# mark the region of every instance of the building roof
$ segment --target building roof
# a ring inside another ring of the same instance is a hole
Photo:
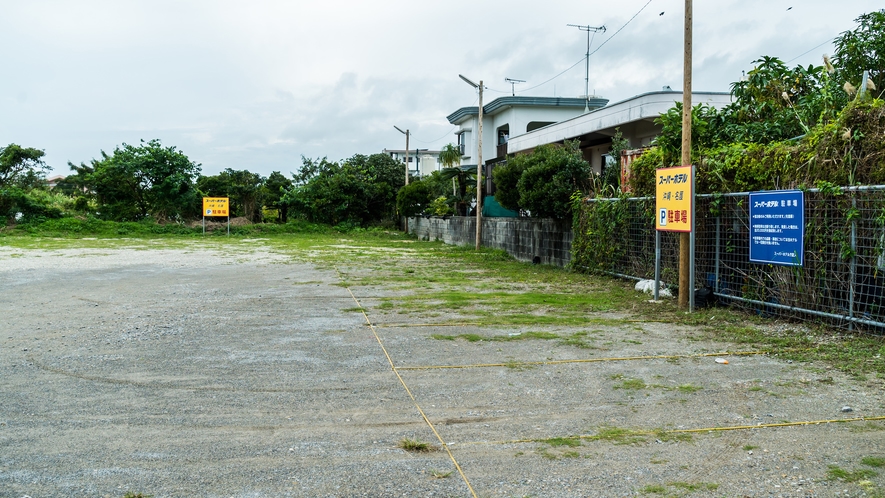
[[[581,109],[585,108],[585,102],[592,109],[603,107],[608,103],[607,99],[594,97],[589,99],[581,98],[551,97],[513,96],[506,96],[497,98],[483,106],[484,115],[493,115],[513,107],[563,107]],[[478,106],[470,106],[461,108],[446,117],[451,124],[459,124],[469,117],[478,115],[479,110]]]
[[[612,136],[616,127],[644,121],[651,122],[674,106],[676,102],[682,102],[682,91],[657,91],[642,94],[589,112],[560,122],[555,123],[521,135],[509,137],[508,145],[508,154],[532,149],[540,145],[560,142],[584,136],[589,136],[604,131],[612,131],[601,135]],[[731,102],[731,95],[727,92],[692,92],[693,105],[703,103],[719,108],[723,107]]]

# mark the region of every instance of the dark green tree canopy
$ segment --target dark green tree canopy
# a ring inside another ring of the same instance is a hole
[[[309,221],[335,225],[343,222],[364,225],[394,219],[396,214],[396,194],[405,183],[402,165],[388,155],[379,153],[368,156],[358,154],[340,163],[331,162],[324,158],[315,160],[302,157],[302,167],[294,176],[294,186],[286,191],[281,201],[288,205],[291,213]]]
[[[42,183],[44,175],[48,172],[49,168],[43,161],[44,151],[33,148],[25,148],[13,143],[11,143],[5,147],[0,148],[0,188],[11,185],[16,185],[22,187],[33,187]]]
[[[538,147],[533,151],[517,184],[520,196],[519,205],[530,211],[533,217],[565,219],[571,216],[571,197],[576,192],[589,192],[592,169],[589,163],[584,160],[577,140],[563,145],[546,145]]]
[[[876,89],[875,95],[881,96],[885,90],[885,9],[862,15],[855,20],[859,24],[854,30],[846,31],[834,40],[836,51],[833,58],[837,79],[840,85],[846,81],[854,86],[859,89],[864,69],[870,71],[870,76]]]
[[[264,178],[247,170],[235,170],[228,168],[217,175],[209,176],[200,176],[197,182],[197,187],[202,195],[212,197],[228,197],[230,201],[231,216],[248,218],[251,222],[260,222],[264,190]]]
[[[139,146],[124,144],[109,155],[102,150],[100,159],[93,159],[90,165],[69,165],[76,174],[76,182],[95,195],[100,215],[105,218],[118,221],[135,221],[151,216],[158,220],[177,219],[196,216],[199,209],[199,194],[195,187],[195,181],[200,171],[200,165],[191,161],[173,146],[163,147],[159,140],[155,139],[148,142],[142,140]]]

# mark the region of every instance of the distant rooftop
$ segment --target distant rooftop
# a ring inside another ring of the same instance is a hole
[[[492,115],[513,107],[563,107],[581,109],[587,104],[591,110],[603,107],[609,102],[606,98],[592,97],[588,99],[582,98],[550,97],[515,96],[506,96],[497,98],[483,106],[484,115]],[[461,108],[446,117],[451,124],[459,124],[469,117],[478,115],[479,109],[478,105]]]

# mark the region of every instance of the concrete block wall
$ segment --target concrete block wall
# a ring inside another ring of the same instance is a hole
[[[540,258],[540,263],[561,266],[567,266],[571,259],[572,228],[570,222],[548,219],[518,218],[482,218],[482,246],[492,248],[503,249],[519,261],[532,262],[535,257]],[[423,240],[438,240],[450,245],[475,245],[476,218],[472,217],[430,218],[409,218],[409,232],[416,235]]]

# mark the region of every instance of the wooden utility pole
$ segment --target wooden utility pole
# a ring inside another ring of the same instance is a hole
[[[683,96],[682,143],[681,165],[685,166],[692,165],[691,161],[692,95],[692,0],[685,0],[684,37],[684,73]],[[679,285],[678,304],[680,308],[688,308],[691,294],[694,290],[694,283],[690,281],[690,265],[692,264],[690,254],[690,245],[692,233],[683,231],[680,235],[679,254]]]

